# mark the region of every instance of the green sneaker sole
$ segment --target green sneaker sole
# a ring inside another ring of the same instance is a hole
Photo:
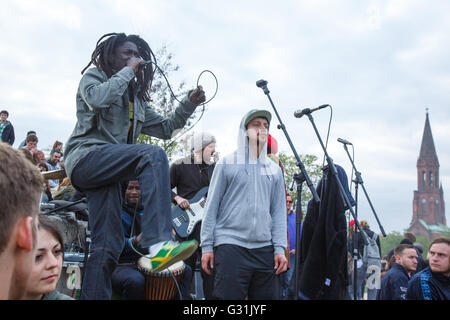
[[[169,267],[179,261],[184,260],[188,258],[197,250],[198,246],[198,242],[195,240],[186,241],[181,243],[177,246],[171,249],[164,251],[164,246],[159,253],[163,252],[164,256],[156,256],[151,258],[152,272],[159,272]]]

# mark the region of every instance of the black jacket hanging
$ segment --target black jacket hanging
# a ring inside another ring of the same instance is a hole
[[[300,247],[300,265],[298,277],[299,281],[298,286],[300,294],[314,300],[335,300],[344,298],[348,282],[347,263],[347,233],[344,203],[336,179],[332,173],[327,169],[316,188],[322,202],[318,203],[311,200],[308,205],[307,213],[304,221]],[[341,167],[336,166],[341,183],[348,197],[347,175]],[[351,194],[349,198],[351,205],[355,204]]]

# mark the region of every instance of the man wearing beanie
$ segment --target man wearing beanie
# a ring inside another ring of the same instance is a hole
[[[191,142],[191,154],[184,158],[179,159],[172,164],[170,168],[170,173],[171,189],[176,188],[176,192],[172,191],[172,198],[173,202],[183,209],[189,209],[189,200],[195,197],[199,191],[206,187],[208,187],[213,173],[215,162],[213,155],[215,156],[215,148],[216,140],[214,136],[207,132],[201,132],[194,135]],[[206,299],[210,299],[212,290],[212,277],[201,270],[203,285],[203,291]],[[191,267],[192,270],[195,270],[196,261],[201,258],[201,251],[199,247],[196,253],[186,260],[184,262]],[[193,239],[200,241],[200,237],[201,221],[200,221],[186,239],[190,240]],[[177,234],[176,237],[180,240],[184,239]]]
[[[221,159],[217,162],[211,182],[206,205],[206,214],[203,220],[201,232],[202,262],[202,269],[209,274],[214,274],[213,297],[222,300],[270,300],[279,298],[279,293],[276,275],[286,271],[287,261],[285,255],[287,243],[286,199],[283,175],[280,167],[267,157],[267,141],[271,115],[269,111],[253,109],[242,118],[239,129],[237,150]]]

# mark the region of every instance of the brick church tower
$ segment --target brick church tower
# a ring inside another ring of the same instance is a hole
[[[419,157],[417,161],[417,189],[414,193],[413,204],[413,214],[411,223],[407,231],[412,232],[417,235],[424,235],[431,239],[439,235],[443,232],[448,232],[449,228],[446,227],[445,207],[442,184],[440,184],[439,175],[439,163],[434,143],[427,109],[424,129]]]

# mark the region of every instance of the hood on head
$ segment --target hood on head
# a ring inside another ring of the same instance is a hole
[[[238,155],[238,159],[243,160],[247,158],[249,150],[248,140],[247,135],[246,128],[249,122],[254,119],[259,117],[266,118],[269,124],[269,129],[272,116],[270,112],[266,110],[262,109],[253,109],[248,112],[244,116],[241,121],[239,129],[238,138],[238,149],[237,151]],[[259,159],[265,161],[267,154],[267,139],[262,147],[260,152]]]

